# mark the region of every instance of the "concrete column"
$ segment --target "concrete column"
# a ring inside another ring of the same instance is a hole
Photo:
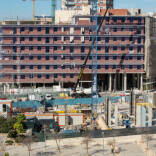
[[[109,74],[109,91],[112,91],[112,74]]]
[[[142,92],[143,88],[143,74],[141,74],[140,77],[140,89]]]
[[[128,90],[127,89],[127,74],[125,72],[124,77],[124,91]]]

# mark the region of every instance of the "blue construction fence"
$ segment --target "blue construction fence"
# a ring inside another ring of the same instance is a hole
[[[93,103],[104,103],[105,101],[105,97],[100,97],[97,99],[88,98],[84,98],[68,99],[58,99],[42,101],[25,101],[13,102],[13,107],[18,108],[38,108],[44,105],[44,104],[48,107],[54,106],[57,105],[74,105],[85,104],[89,105]],[[124,102],[128,102],[130,101],[130,97],[128,96],[123,97],[121,96],[112,96],[107,98],[110,98],[111,102],[112,103],[116,103],[124,101]]]

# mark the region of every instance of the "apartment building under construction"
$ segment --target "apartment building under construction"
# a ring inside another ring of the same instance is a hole
[[[91,15],[76,15],[70,24],[63,23],[53,24],[50,22],[44,21],[3,21],[0,26],[0,50],[1,48],[0,70],[1,74],[0,79],[0,83],[17,84],[24,86],[33,86],[31,85],[40,86],[51,86],[54,84],[58,83],[62,84],[62,87],[72,87],[76,81],[82,65],[86,57],[92,42],[93,33],[91,27]],[[101,90],[125,90],[133,88],[137,88],[142,89],[143,85],[143,77],[147,75],[150,78],[156,77],[153,72],[150,76],[149,72],[151,68],[149,54],[151,54],[150,47],[150,24],[151,18],[139,15],[131,16],[127,9],[110,9],[104,21],[97,39],[97,61],[98,83],[98,88]],[[92,56],[90,56],[85,69],[84,74],[80,83],[84,87],[90,87],[92,79],[91,77],[92,69]],[[100,22],[104,13],[104,9],[101,9],[98,14],[98,23]],[[111,0],[107,4],[113,5]]]

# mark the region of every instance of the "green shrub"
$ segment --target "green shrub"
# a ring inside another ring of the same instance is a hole
[[[9,145],[11,145],[15,142],[11,140],[10,140],[6,140],[5,143]]]
[[[8,137],[11,138],[16,138],[17,136],[17,131],[15,130],[11,130],[10,132],[9,130]]]
[[[0,133],[7,133],[11,130],[13,130],[13,126],[16,121],[16,119],[15,118],[7,119],[3,117],[0,117]]]
[[[8,151],[7,154],[6,152],[4,156],[9,156],[9,155]]]

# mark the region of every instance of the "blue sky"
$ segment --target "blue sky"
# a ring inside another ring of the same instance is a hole
[[[0,0],[0,20],[7,19],[16,19],[17,17],[21,19],[21,18],[26,19],[31,19],[32,15],[32,0],[24,0],[26,1],[20,0]],[[144,9],[144,12],[148,12],[151,11],[156,12],[156,0],[114,0],[115,2],[115,8],[140,8]],[[50,15],[50,8],[51,0],[36,0],[36,15]],[[58,4],[60,0],[56,0],[57,2]]]

